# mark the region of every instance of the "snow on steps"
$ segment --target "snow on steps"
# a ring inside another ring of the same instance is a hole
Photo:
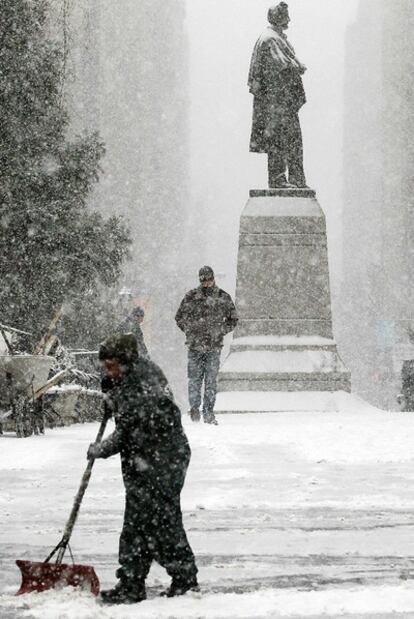
[[[221,392],[217,394],[215,409],[216,414],[245,413],[299,412],[345,412],[357,409],[363,411],[373,411],[377,409],[365,402],[357,396],[344,391],[328,392],[270,392],[235,391],[231,392]]]

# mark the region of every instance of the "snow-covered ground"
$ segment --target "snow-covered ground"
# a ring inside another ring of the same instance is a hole
[[[1,578],[0,619],[25,618],[66,619],[127,619],[134,617],[157,619],[308,617],[391,617],[397,613],[414,618],[414,457],[414,415],[406,413],[384,413],[362,404],[344,394],[340,413],[297,413],[221,415],[219,427],[184,422],[194,452],[182,501],[188,535],[197,557],[202,593],[169,600],[157,597],[169,580],[159,565],[153,567],[148,582],[148,600],[138,606],[102,607],[89,595],[68,590],[14,597],[20,578],[14,559],[42,560],[59,540],[86,462],[85,453],[98,428],[95,423],[48,431],[45,436],[19,440],[10,434],[0,438],[0,556]],[[117,547],[123,509],[123,491],[118,457],[97,462],[71,543],[77,562],[94,565],[104,588],[113,584],[117,560]]]

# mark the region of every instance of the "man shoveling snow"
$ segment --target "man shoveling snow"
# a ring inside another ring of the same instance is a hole
[[[154,559],[165,568],[173,581],[165,594],[169,597],[183,594],[189,590],[198,590],[197,569],[194,557],[183,527],[180,496],[191,454],[189,445],[181,423],[181,414],[174,401],[166,379],[160,368],[151,361],[138,355],[136,340],[132,334],[111,336],[101,347],[99,354],[107,377],[112,383],[110,398],[116,425],[115,431],[104,441],[90,445],[88,452],[88,458],[106,458],[120,452],[123,478],[126,494],[124,522],[119,545],[119,562],[121,567],[117,570],[118,584],[112,589],[101,593],[102,602],[110,604],[135,603],[146,599],[145,580]]]

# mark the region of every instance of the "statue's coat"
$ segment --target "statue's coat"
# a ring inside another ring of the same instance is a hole
[[[250,152],[270,152],[274,149],[281,126],[290,118],[297,113],[306,101],[305,93],[301,76],[302,66],[286,36],[278,32],[270,25],[259,38],[254,48],[251,61],[248,84],[250,91],[254,96],[252,133],[250,143]]]

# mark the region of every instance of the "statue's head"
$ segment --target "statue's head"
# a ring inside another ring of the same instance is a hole
[[[288,6],[286,2],[281,2],[274,5],[269,8],[267,17],[270,24],[283,29],[287,29],[290,21]]]

